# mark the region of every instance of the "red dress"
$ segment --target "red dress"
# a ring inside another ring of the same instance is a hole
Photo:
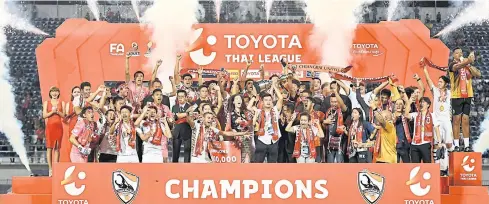
[[[63,130],[62,119],[58,114],[54,114],[47,118],[46,133],[46,147],[49,148],[55,148],[55,145],[57,141],[57,147],[60,148],[63,134]],[[54,109],[53,108],[51,101],[48,101],[47,106],[47,112],[52,112],[50,111]],[[61,101],[59,101],[56,107],[54,108],[56,108],[58,112],[62,112],[62,106]]]

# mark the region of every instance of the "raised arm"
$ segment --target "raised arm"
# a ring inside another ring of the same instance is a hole
[[[170,76],[169,79],[172,87],[172,91],[169,96],[170,97],[176,96],[177,90],[175,81],[174,77]]]
[[[374,89],[373,92],[374,95],[378,95],[382,89],[384,89],[389,83],[389,81],[386,81],[384,82]]]
[[[147,114],[148,110],[148,107],[150,106],[145,106],[143,109],[142,113],[139,116],[136,120],[134,124],[137,127],[139,127],[142,121]]]
[[[425,73],[426,80],[430,90],[431,90],[432,93],[433,91],[434,84],[432,80],[433,79],[431,79],[428,71],[426,65],[425,65],[423,69],[424,75]]]
[[[296,132],[294,128],[293,129],[293,124],[296,118],[296,113],[294,113],[291,118],[288,124],[285,129],[286,131],[290,133],[294,133]]]
[[[215,91],[216,91],[218,95],[217,100],[217,106],[214,112],[215,112],[215,113],[217,116],[222,106],[222,103],[223,99],[222,94],[220,90],[219,86],[215,86],[213,87]]]
[[[381,126],[383,128],[387,127],[386,126],[386,122],[385,119],[381,114],[380,112],[376,111],[374,114],[374,116],[377,121]]]
[[[100,85],[98,89],[93,93],[91,93],[87,100],[87,102],[92,102],[96,97],[99,93],[104,92],[105,92],[105,87],[104,85]]]
[[[277,108],[278,112],[281,112],[283,104],[283,97],[278,87],[278,82],[279,81],[275,80],[272,82],[272,86],[277,97],[277,102],[275,106]]]
[[[422,100],[420,99],[424,96],[425,90],[425,88],[423,83],[421,79],[418,74],[415,74],[413,78],[416,80],[420,89],[420,94],[418,96],[418,100]]]
[[[337,88],[335,91],[334,89],[335,95],[335,96],[342,111],[345,112],[349,109],[347,107],[346,105],[338,92]]]
[[[336,80],[337,84],[344,90],[347,96],[350,95],[350,87],[346,86],[346,84],[344,84],[344,82],[340,80]]]
[[[164,127],[165,127],[165,131],[164,133],[167,138],[172,138],[172,132],[170,128],[166,117],[163,117],[162,119]]]
[[[243,73],[241,74],[239,78],[239,82],[242,88],[243,86],[244,88],[245,83],[244,85],[247,75],[249,69],[252,64],[253,61],[251,60],[247,60],[246,62],[246,66]]]
[[[152,86],[152,84],[155,80],[156,79],[159,68],[161,66],[162,62],[162,60],[161,59],[157,61],[155,66],[152,72],[152,78],[151,76],[150,86]]]
[[[129,59],[130,61],[131,56],[128,52],[126,55],[125,62],[125,82],[128,83],[130,82],[130,64]]]
[[[180,62],[182,57],[181,55],[177,55],[177,58],[175,63],[174,72],[174,79],[176,84],[179,84],[181,82],[180,71]]]
[[[200,66],[198,70],[198,84],[199,86],[203,85],[203,73],[204,67],[202,66]]]
[[[470,66],[469,68],[469,72],[470,71],[472,76],[478,78],[479,78],[483,75],[481,75],[481,71],[477,68],[473,66]]]

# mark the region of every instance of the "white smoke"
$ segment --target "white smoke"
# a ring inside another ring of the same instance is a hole
[[[458,14],[456,18],[446,27],[435,36],[445,36],[458,29],[466,25],[471,24],[480,24],[489,21],[489,0],[474,0],[474,2],[468,6],[462,11]]]
[[[351,59],[350,49],[355,35],[355,30],[362,17],[363,6],[367,6],[376,0],[350,0],[346,1],[342,0],[304,0],[307,6],[305,10],[309,18],[314,25],[313,31],[309,39],[309,43],[321,52],[321,63],[324,64],[336,66],[348,66]],[[321,78],[326,81],[329,81],[327,74],[322,74]]]
[[[162,59],[162,65],[159,70],[158,77],[162,82],[168,82],[168,77],[173,75],[174,68],[177,54],[183,51],[188,43],[192,35],[192,27],[196,22],[197,24],[196,13],[198,6],[198,0],[156,0],[151,7],[149,7],[142,18],[142,22],[147,23],[151,31],[152,29],[151,41],[157,45],[153,50],[149,62],[151,67],[153,67],[157,60]],[[169,83],[164,85],[165,92],[171,90]]]
[[[139,9],[138,6],[139,0],[131,0],[131,4],[134,11],[137,19],[138,19],[139,22],[140,19]]]
[[[267,21],[268,23],[270,16],[270,14],[274,0],[264,0],[265,2],[266,15]]]
[[[217,22],[219,22],[220,18],[220,13],[222,4],[222,0],[214,0],[215,8]]]
[[[474,143],[473,148],[475,152],[479,152],[483,153],[488,150],[489,150],[489,111],[487,112],[486,112],[484,121],[480,124],[480,131],[481,133],[477,140]]]
[[[87,0],[87,4],[90,10],[94,16],[97,21],[101,20],[100,19],[100,16],[98,8],[98,0]]]
[[[25,20],[17,17],[7,9],[6,0],[0,0],[0,96],[2,96],[2,100],[0,100],[0,122],[0,132],[4,133],[8,139],[10,144],[18,155],[22,163],[26,168],[27,170],[31,171],[29,165],[26,150],[24,144],[25,135],[22,131],[22,123],[15,117],[16,109],[16,104],[12,86],[9,82],[10,78],[9,67],[9,59],[6,53],[7,38],[5,31],[6,26],[22,30],[39,34],[45,34],[44,32],[27,23]]]
[[[404,15],[408,12],[407,8],[401,9],[399,9],[399,4],[404,0],[389,0],[389,6],[387,12],[387,20],[390,21],[394,21],[404,17]]]

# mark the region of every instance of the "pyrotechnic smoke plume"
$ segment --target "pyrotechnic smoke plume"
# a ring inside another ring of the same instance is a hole
[[[460,13],[458,15],[451,23],[435,36],[445,36],[454,31],[466,25],[471,24],[479,24],[486,21],[489,21],[489,0],[474,0],[474,2],[468,6]]]
[[[473,148],[475,152],[479,152],[483,153],[488,150],[489,150],[489,111],[487,112],[486,112],[484,121],[480,124],[480,131],[481,133],[477,141],[474,142]]]
[[[177,53],[182,52],[188,43],[192,35],[192,27],[196,22],[197,24],[196,13],[198,6],[198,0],[156,0],[150,8],[145,13],[141,20],[146,23],[152,31],[151,41],[157,45],[153,50],[149,62],[152,68],[158,59],[162,59],[162,65],[159,70],[158,76],[163,82],[167,82],[168,77],[173,75],[176,58]],[[170,83],[166,83],[164,86],[165,91],[171,91]]]
[[[342,0],[303,0],[307,5],[305,10],[307,14],[314,26],[313,32],[309,40],[310,44],[318,47],[314,47],[320,50],[321,54],[322,64],[338,66],[348,66],[351,59],[350,49],[354,38],[354,32],[358,23],[361,21],[362,17],[363,6],[371,4],[375,0],[350,0],[346,1]],[[325,80],[329,80],[327,74],[324,74],[320,77]]]
[[[408,14],[411,9],[406,8],[408,7],[402,8],[400,8],[400,5],[403,0],[389,0],[389,5],[387,13],[387,20],[390,21],[394,21],[404,17],[407,13]]]
[[[18,155],[21,161],[30,172],[29,164],[24,143],[24,139],[25,135],[22,131],[22,123],[15,117],[16,107],[15,97],[12,88],[12,86],[9,82],[10,78],[9,67],[9,59],[6,53],[7,37],[5,33],[5,27],[8,26],[17,29],[38,34],[47,34],[28,23],[23,19],[19,18],[7,9],[6,0],[0,0],[0,96],[2,96],[2,100],[0,100],[0,132],[4,133],[8,139],[10,144]]]
[[[100,19],[100,16],[98,8],[98,0],[87,0],[87,4],[90,10],[94,16],[97,21],[101,20]]]
[[[139,0],[131,0],[131,4],[134,11],[137,19],[138,19],[139,22],[140,19],[139,9],[138,6]]]
[[[269,21],[270,15],[270,14],[274,0],[264,0],[265,2],[266,14],[267,22]]]
[[[220,13],[222,4],[222,0],[214,0],[214,1],[215,6],[216,18],[219,23],[220,17]]]

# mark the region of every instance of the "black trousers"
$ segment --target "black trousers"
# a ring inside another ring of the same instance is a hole
[[[116,155],[101,153],[99,157],[99,162],[104,163],[116,163],[117,159],[117,155]]]
[[[356,155],[350,158],[349,159],[349,163],[372,163],[372,158],[373,156],[371,152],[367,150],[368,151],[361,151],[356,153]]]
[[[400,163],[401,163],[402,160],[402,163],[411,163],[410,152],[409,148],[405,149],[406,148],[397,148],[397,162]]]
[[[278,157],[278,142],[277,142],[273,144],[266,144],[261,141],[257,139],[255,143],[256,143],[256,147],[254,157],[254,163],[262,163],[265,161],[265,157],[267,159],[267,163],[277,163]]]
[[[172,161],[173,163],[177,163],[179,162],[180,152],[181,146],[183,142],[184,150],[184,162],[186,163],[190,163],[191,142],[191,139],[185,140],[184,140],[180,138],[174,138],[172,144],[173,149],[172,154]]]
[[[430,143],[426,143],[428,144],[416,145],[411,145],[411,159],[412,163],[421,163],[421,161],[424,163],[431,163],[432,156],[431,145]]]

